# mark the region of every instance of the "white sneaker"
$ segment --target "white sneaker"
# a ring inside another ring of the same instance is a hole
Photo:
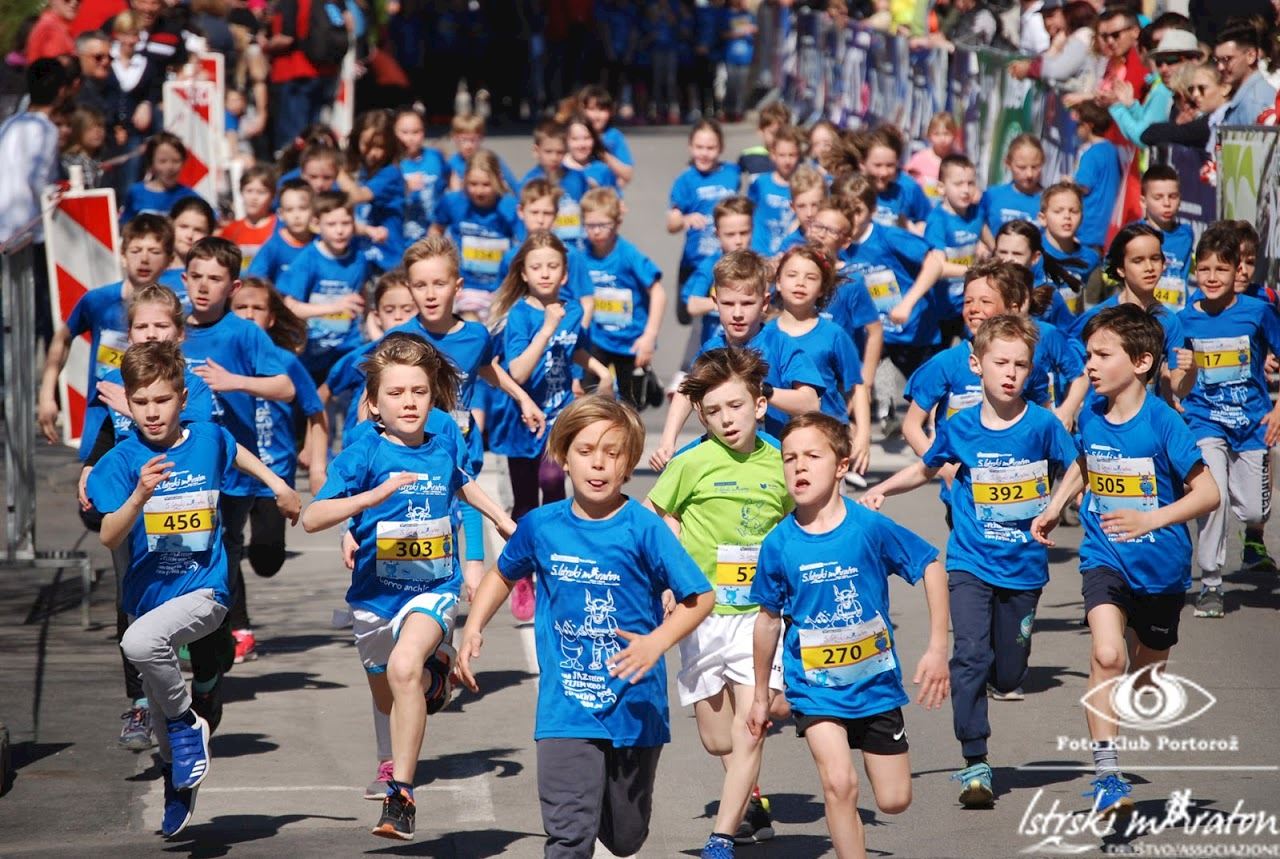
[[[851,470],[844,475],[844,481],[847,486],[860,490],[864,490],[868,488],[868,484],[864,476]]]

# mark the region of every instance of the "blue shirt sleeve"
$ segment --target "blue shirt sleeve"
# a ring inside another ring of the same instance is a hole
[[[774,614],[782,614],[785,607],[787,584],[783,532],[780,527],[788,521],[784,519],[762,542],[757,560],[757,569],[750,592],[749,601],[760,606]]]
[[[86,492],[94,508],[104,514],[111,513],[121,508],[137,486],[137,474],[131,473],[125,452],[127,448],[114,448],[109,450],[91,471],[86,486]]]
[[[670,588],[677,601],[682,601],[690,596],[710,591],[710,582],[669,528],[655,515],[646,510],[643,515],[647,520],[644,534],[647,545],[646,556],[652,559],[658,579],[654,584],[658,592]]]
[[[534,572],[536,564],[534,533],[537,529],[539,517],[536,510],[521,518],[516,530],[505,546],[497,562],[498,571],[505,579],[514,580],[529,576]]]
[[[345,448],[330,462],[325,481],[319,492],[315,496],[315,500],[322,500],[347,497],[365,491],[369,470],[367,460],[368,445],[358,442]]]
[[[946,376],[941,358],[944,353],[938,353],[918,368],[907,381],[904,396],[910,402],[914,403],[926,412],[930,411],[946,396],[947,390]]]
[[[873,522],[878,526],[875,530],[879,539],[881,557],[887,570],[914,584],[922,578],[925,570],[938,556],[937,550],[913,532],[895,523],[883,514],[875,513]]]
[[[304,415],[309,417],[324,412],[324,405],[320,400],[316,386],[310,375],[297,356],[287,353],[286,366],[286,372],[295,387],[294,405]]]

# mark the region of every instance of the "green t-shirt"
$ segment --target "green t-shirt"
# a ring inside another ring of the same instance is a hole
[[[792,509],[793,503],[785,488],[780,449],[759,438],[750,454],[738,453],[711,436],[671,459],[648,496],[656,507],[681,519],[680,542],[709,579],[716,592],[715,614],[742,614],[758,610],[747,599],[754,576],[758,546],[775,525]]]

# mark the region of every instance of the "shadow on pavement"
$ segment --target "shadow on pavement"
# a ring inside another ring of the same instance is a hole
[[[783,859],[816,859],[833,856],[830,838],[825,833],[821,835],[780,833],[774,839],[739,848],[739,850],[748,852],[752,859],[772,859],[776,857]],[[682,851],[680,855],[699,857],[701,848]],[[867,848],[867,855],[889,856],[889,852]],[[865,824],[867,815],[864,811],[863,816]]]
[[[509,778],[520,774],[524,768],[523,764],[506,758],[519,752],[515,748],[496,748],[472,751],[456,754],[448,754],[419,761],[418,770],[415,774],[415,782],[420,785],[452,779],[463,779],[492,774],[497,778]]]
[[[482,697],[510,687],[517,686],[529,679],[534,679],[536,675],[521,670],[497,670],[477,672],[476,679],[481,691],[479,696],[464,687],[458,686],[459,693],[448,709],[453,710],[460,709],[471,703],[476,702]]]
[[[210,749],[213,759],[229,758],[268,753],[278,749],[279,745],[266,739],[267,735],[256,733],[232,733],[226,734],[220,733],[214,735],[210,741]]]
[[[277,672],[255,676],[239,673],[234,670],[224,676],[222,688],[223,700],[225,704],[253,700],[261,694],[295,691],[300,689],[319,690],[346,689],[346,684],[318,679],[321,675],[305,672]]]
[[[176,843],[164,851],[173,854],[183,854],[196,859],[211,859],[227,855],[235,845],[271,838],[287,825],[305,820],[325,820],[341,822],[354,822],[357,818],[320,815],[294,815],[277,816],[259,815],[229,815],[217,817],[209,822],[189,827],[176,839]]]
[[[494,829],[487,829],[470,832],[452,832],[430,840],[422,840],[366,851],[374,855],[428,856],[437,859],[447,859],[497,856],[504,853],[509,846],[517,841],[531,837],[541,840],[545,836],[540,832],[522,832]]]
[[[1022,686],[1025,693],[1039,693],[1054,688],[1062,686],[1064,677],[1088,678],[1088,673],[1070,669],[1065,666],[1041,666],[1033,665],[1029,667]]]

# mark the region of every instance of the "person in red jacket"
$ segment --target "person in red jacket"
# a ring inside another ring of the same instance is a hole
[[[40,59],[74,55],[76,51],[70,23],[75,16],[80,0],[49,0],[48,6],[39,16],[29,35],[26,47],[26,60],[28,65]]]

